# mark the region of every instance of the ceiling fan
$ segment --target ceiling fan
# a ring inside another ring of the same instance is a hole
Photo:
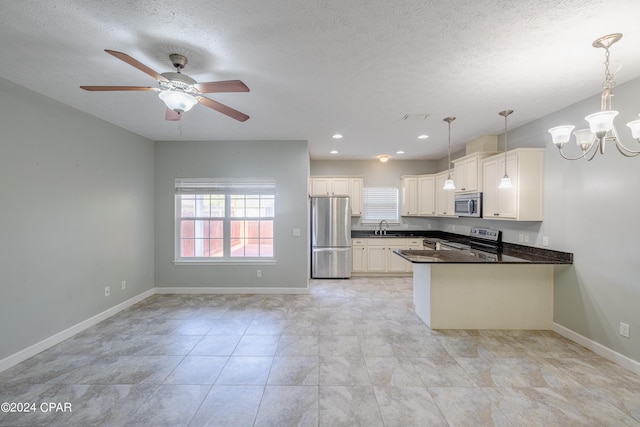
[[[180,119],[183,112],[188,111],[197,103],[201,104],[237,120],[243,122],[249,119],[248,115],[201,95],[205,93],[241,92],[249,92],[249,88],[240,80],[219,81],[199,83],[189,76],[179,71],[184,68],[188,61],[185,56],[178,54],[169,55],[172,64],[176,68],[176,72],[167,72],[160,74],[125,53],[105,49],[106,52],[156,79],[160,88],[137,86],[80,86],[83,90],[92,91],[156,91],[167,107],[166,120],[176,121]]]

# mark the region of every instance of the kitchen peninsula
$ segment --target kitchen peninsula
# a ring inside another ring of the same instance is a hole
[[[553,318],[553,305],[554,265],[572,264],[572,254],[532,249],[528,251],[517,245],[511,245],[521,250],[505,249],[500,253],[493,254],[477,250],[400,250],[393,253],[413,263],[413,285],[415,312],[431,329],[501,329],[544,330],[551,329]]]

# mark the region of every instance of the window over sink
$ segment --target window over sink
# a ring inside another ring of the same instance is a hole
[[[362,224],[377,224],[384,220],[391,224],[399,224],[399,193],[398,188],[388,187],[365,187],[363,190],[363,211],[361,221]]]

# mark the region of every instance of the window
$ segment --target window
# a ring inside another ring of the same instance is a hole
[[[176,237],[175,258],[177,262],[264,261],[274,260],[275,181],[269,180],[182,179],[176,179],[175,187],[176,191]]]
[[[370,187],[363,188],[363,211],[361,221],[364,224],[378,223],[384,219],[389,223],[399,223],[398,208],[398,188]]]

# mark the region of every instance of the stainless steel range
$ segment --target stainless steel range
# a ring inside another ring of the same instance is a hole
[[[502,232],[498,230],[478,227],[473,227],[470,232],[470,246],[472,249],[476,249],[493,253],[498,253],[502,252]]]

